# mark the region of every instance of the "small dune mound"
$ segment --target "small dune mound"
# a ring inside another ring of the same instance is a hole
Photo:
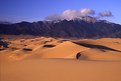
[[[20,48],[12,47],[11,46],[11,50],[14,51],[19,49]]]

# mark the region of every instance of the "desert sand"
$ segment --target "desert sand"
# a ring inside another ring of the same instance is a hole
[[[1,35],[0,37],[5,39],[1,41],[8,44],[7,47],[5,47],[1,45],[0,48],[0,80],[3,81],[121,81],[121,39],[119,38],[110,38],[90,39],[67,39],[59,38],[43,37],[27,36],[19,35],[21,36],[8,35],[10,36],[5,35]],[[77,54],[79,54],[78,60],[77,58]]]

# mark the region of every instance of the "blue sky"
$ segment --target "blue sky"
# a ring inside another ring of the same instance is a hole
[[[121,25],[121,8],[120,10],[121,4],[121,0],[0,0],[0,20],[7,21],[15,22],[22,21],[37,21],[42,20],[47,16],[51,14],[58,13],[58,14],[64,11],[64,10],[71,9],[77,10],[85,8],[89,8],[95,10],[97,14],[102,11],[108,10],[112,12],[114,16],[106,19],[113,22],[120,23]]]

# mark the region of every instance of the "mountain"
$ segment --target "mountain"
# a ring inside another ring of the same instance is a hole
[[[108,37],[121,38],[121,25],[109,22],[105,20],[96,20],[95,18],[91,17],[82,17],[82,19],[66,20],[50,21],[43,21],[35,22],[29,23],[31,22],[25,22],[25,21],[23,22],[11,24],[0,23],[0,34],[18,35],[22,34],[25,35],[29,35],[46,36],[54,37],[71,38],[93,38]]]

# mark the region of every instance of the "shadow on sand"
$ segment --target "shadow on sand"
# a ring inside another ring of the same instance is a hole
[[[73,42],[76,44],[90,48],[95,48],[100,49],[105,52],[105,50],[115,51],[120,52],[121,52],[121,51],[114,49],[104,46],[100,45],[95,45],[87,43],[81,42]]]

